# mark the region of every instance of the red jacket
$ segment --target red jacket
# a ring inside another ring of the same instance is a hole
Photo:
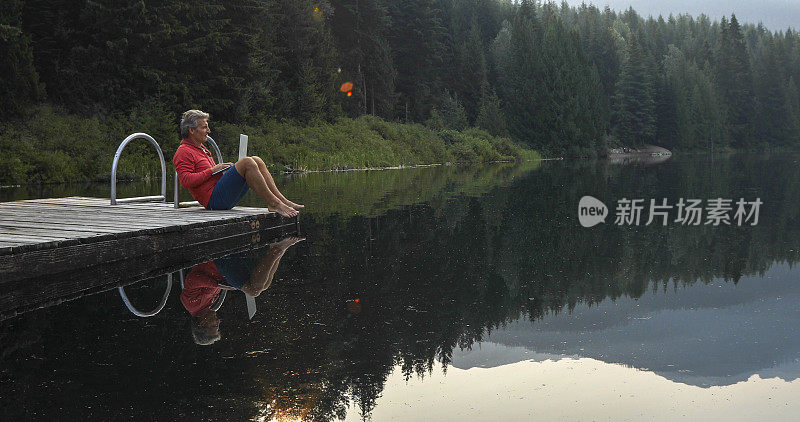
[[[213,260],[205,263],[196,265],[190,270],[185,279],[183,289],[180,296],[180,300],[185,308],[191,315],[196,316],[210,307],[217,299],[221,291],[219,283],[224,281],[223,277],[219,272]]]
[[[173,163],[181,185],[188,189],[194,199],[207,208],[212,193],[215,185],[222,176],[222,173],[212,175],[211,168],[216,164],[212,157],[211,152],[203,146],[197,146],[187,138],[183,140],[173,156]]]

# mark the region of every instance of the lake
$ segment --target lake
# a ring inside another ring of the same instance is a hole
[[[55,419],[250,420],[668,420],[795,420],[800,413],[800,268],[800,157],[790,154],[677,156],[656,164],[559,161],[293,175],[277,178],[286,196],[309,207],[301,213],[300,239],[243,245],[236,254],[135,282],[102,283],[107,271],[88,269],[74,279],[96,279],[97,288],[28,310],[0,321],[2,413],[4,420]],[[0,201],[73,195],[108,196],[107,184],[0,188]],[[120,183],[120,197],[153,194],[156,183]],[[138,317],[125,306],[118,284],[133,309],[151,311],[166,296],[163,309],[151,317]],[[218,324],[210,345],[195,344],[199,331]],[[578,209],[588,195],[605,222]],[[211,298],[215,313],[193,304]],[[261,206],[250,192],[242,205]],[[229,290],[218,290],[218,275]]]

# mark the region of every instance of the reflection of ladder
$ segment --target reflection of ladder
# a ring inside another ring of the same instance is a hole
[[[159,313],[164,307],[172,287],[173,274],[169,273],[167,276],[165,292],[161,300],[154,310],[149,312],[142,312],[133,306],[126,294],[123,286],[119,286],[118,289],[120,295],[127,308],[135,315],[141,317],[151,317]]]
[[[143,133],[134,133],[123,140],[116,151],[112,164],[111,179],[111,206],[120,203],[149,202],[159,201],[166,202],[166,165],[163,153],[158,143],[150,135]],[[159,195],[117,199],[116,178],[119,160],[123,150],[132,141],[139,138],[148,140],[155,147],[159,157],[161,170],[161,194]],[[174,194],[174,208],[199,205],[196,201],[184,203],[179,203],[179,181],[177,175],[175,171]],[[220,149],[214,140],[208,135],[207,140],[215,151],[218,162],[223,162]],[[245,150],[246,148],[246,136],[245,138]],[[240,149],[241,147],[241,136],[240,138]]]
[[[139,311],[131,302],[126,293],[123,286],[118,287],[118,291],[125,305],[131,313],[139,317],[152,317],[159,313],[164,307],[171,291],[173,278],[173,273],[167,274],[165,293],[161,300],[153,311],[145,312]],[[252,319],[256,311],[256,305],[254,297],[244,292],[249,319]],[[217,299],[212,305],[210,309],[217,312],[222,305],[226,297],[227,289],[222,289]],[[182,268],[179,272],[181,290],[184,286],[184,271]]]

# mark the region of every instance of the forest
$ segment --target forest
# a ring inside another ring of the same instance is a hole
[[[188,1],[119,0],[99,2],[80,0],[10,0],[0,20],[0,96],[0,149],[16,149],[12,140],[37,138],[18,129],[45,112],[45,122],[67,116],[110,122],[129,119],[171,129],[179,112],[192,107],[210,111],[216,122],[260,128],[271,122],[290,122],[297,127],[353,121],[368,115],[389,123],[421,125],[436,133],[456,133],[475,127],[482,138],[501,137],[551,156],[599,156],[610,147],[653,144],[680,151],[796,149],[800,136],[800,36],[791,28],[772,31],[759,24],[740,23],[733,14],[715,22],[705,15],[644,17],[631,8],[621,12],[586,4],[577,7],[549,2],[496,0],[412,0],[400,2],[381,0],[274,0]],[[73,156],[56,145],[36,145],[36,149]],[[324,162],[328,168],[351,164]],[[17,160],[24,162],[30,158],[19,152]],[[469,156],[480,155],[474,144]],[[35,162],[23,170],[35,172]]]

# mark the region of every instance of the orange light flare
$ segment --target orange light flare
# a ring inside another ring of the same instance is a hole
[[[320,21],[323,19],[323,13],[320,7],[315,5],[312,11],[312,16],[315,20]]]
[[[356,298],[356,299],[347,301],[346,306],[348,311],[353,314],[358,314],[360,313],[362,309],[362,305],[360,303],[360,299]]]
[[[345,82],[339,87],[340,92],[346,93],[350,91],[352,91],[354,86],[352,82]]]
[[[352,91],[348,91],[346,94],[347,98],[348,97],[352,96]]]

